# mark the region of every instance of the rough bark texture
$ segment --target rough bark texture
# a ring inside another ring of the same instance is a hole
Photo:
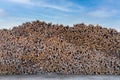
[[[48,23],[37,21],[33,21],[35,22],[28,22],[21,25],[17,27],[15,27],[11,30],[7,30],[7,29],[0,30],[0,73],[1,75],[6,74],[35,74],[39,73],[43,74],[46,73],[67,74],[116,74],[120,75],[120,32],[115,31],[117,30],[111,29],[103,28],[97,25],[97,26],[90,25],[86,26],[85,24],[77,24],[72,27],[60,25],[54,25],[50,23],[46,24]]]

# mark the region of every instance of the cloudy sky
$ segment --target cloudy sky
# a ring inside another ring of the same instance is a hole
[[[120,31],[120,0],[0,0],[0,28],[10,28],[17,25],[21,24],[24,22],[32,21],[37,20],[56,23],[59,24],[69,25],[72,26],[72,24],[80,23],[84,22],[86,24],[95,24],[93,25],[99,24],[104,27],[113,28],[118,29],[116,30]]]

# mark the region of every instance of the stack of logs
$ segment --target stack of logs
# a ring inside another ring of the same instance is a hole
[[[17,27],[13,27],[13,29],[11,30],[4,29],[0,30],[0,75],[9,74],[43,74],[47,73],[66,74],[115,74],[120,75],[120,33],[113,29],[102,28],[101,26],[97,25],[96,26],[92,25],[88,25],[88,26],[83,23],[74,25],[73,27],[66,26],[60,25],[54,25],[51,23],[40,22],[39,20],[31,22],[24,23],[21,25]]]

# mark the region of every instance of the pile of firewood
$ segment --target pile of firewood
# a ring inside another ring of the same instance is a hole
[[[101,26],[97,25],[96,26],[92,25],[88,25],[88,26],[83,23],[79,24],[77,24],[72,27],[49,23],[42,22],[38,21],[35,21],[30,23],[31,22],[23,23],[22,25],[15,27],[11,30],[4,29],[0,30],[0,75],[9,74],[43,74],[47,73],[66,74],[116,74],[120,75],[120,33],[113,29],[102,28]]]

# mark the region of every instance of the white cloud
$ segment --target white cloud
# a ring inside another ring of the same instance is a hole
[[[0,16],[4,14],[4,10],[2,9],[0,9]]]
[[[70,12],[75,11],[75,10],[68,8],[71,7],[75,6],[79,9],[83,8],[82,7],[71,2],[68,2],[68,1],[64,3],[64,0],[62,3],[66,4],[64,5],[60,5],[59,2],[56,4],[54,4],[46,0],[33,1],[31,0],[10,0],[8,1],[21,4],[28,5],[35,7],[34,6],[40,7],[47,8],[55,9],[61,11]]]
[[[3,9],[0,9],[0,13],[3,12]]]
[[[44,4],[34,4],[39,7],[50,8],[58,10],[67,12],[71,12],[71,10],[63,6],[53,5],[46,3],[42,3]]]
[[[84,8],[84,7],[76,4],[72,2],[68,1],[65,0],[61,2],[63,4],[59,4],[59,0],[58,2],[53,4],[54,3],[48,2],[46,0],[42,0],[33,4],[36,6],[41,7],[50,8],[62,11],[69,12],[74,12],[81,10],[85,9]],[[73,8],[74,6],[74,10]],[[79,9],[80,10],[78,10],[78,9]]]
[[[111,17],[117,14],[117,11],[115,10],[111,10],[101,9],[97,9],[99,10],[92,11],[88,13],[88,15],[93,17],[100,18],[106,18]]]
[[[22,4],[30,4],[31,5],[32,4],[31,0],[9,0],[9,1]]]

